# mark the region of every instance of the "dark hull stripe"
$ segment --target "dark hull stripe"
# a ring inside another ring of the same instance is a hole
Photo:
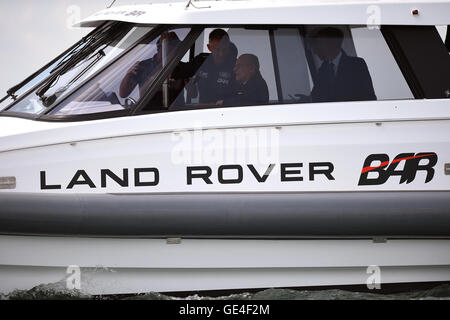
[[[257,238],[272,237],[288,238],[317,237],[450,237],[450,192],[443,191],[433,192],[347,192],[313,193],[247,193],[161,194],[123,194],[119,195],[103,194],[43,194],[21,193],[0,193],[0,234],[12,234],[82,236],[157,237],[253,237]]]

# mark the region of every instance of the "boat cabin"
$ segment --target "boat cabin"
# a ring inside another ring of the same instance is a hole
[[[256,1],[197,2],[113,7],[102,11],[80,22],[79,27],[96,27],[92,32],[47,65],[10,90],[0,105],[1,115],[29,118],[46,121],[75,121],[214,108],[231,108],[247,106],[283,105],[385,100],[443,99],[450,97],[450,61],[448,35],[446,45],[436,26],[441,24],[440,30],[445,32],[450,21],[450,1],[416,3],[405,1],[328,1],[325,9],[323,1],[296,1],[274,2]]]

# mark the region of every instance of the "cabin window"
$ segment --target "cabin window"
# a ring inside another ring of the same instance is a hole
[[[271,49],[270,31],[266,29],[222,28],[206,28],[200,35],[193,46],[181,61],[177,64],[168,77],[160,87],[158,92],[167,91],[168,100],[164,101],[160,100],[160,104],[154,104],[154,99],[143,107],[142,112],[151,112],[155,110],[162,109],[171,111],[230,106],[259,105],[274,103],[278,103],[278,96],[276,84],[276,78]],[[240,96],[234,93],[239,90],[240,83],[249,81],[254,85],[253,92]],[[247,74],[248,64],[251,64],[253,79],[249,78]],[[185,60],[189,56],[189,61]]]
[[[190,55],[189,62],[180,61],[161,85],[158,92],[166,92],[167,100],[153,100],[143,107],[142,111],[167,110],[171,111],[218,107],[250,106],[276,104],[380,100],[401,99],[414,99],[413,94],[379,29],[370,29],[364,26],[297,26],[299,27],[255,28],[206,28],[183,59]]]
[[[58,116],[67,115],[89,114],[113,111],[122,111],[134,108],[139,101],[155,80],[159,74],[173,57],[178,48],[189,32],[191,28],[177,28],[164,31],[159,36],[145,39],[105,71],[90,81],[69,100],[53,110],[51,114]],[[154,95],[149,103],[153,105],[160,105],[163,98],[163,92],[159,91]]]
[[[392,46],[400,64],[408,78],[409,85],[414,91],[416,98],[437,99],[450,98],[450,57],[449,52],[442,40],[442,38],[435,26],[390,26],[382,29],[386,39],[390,42]]]
[[[413,99],[414,97],[407,83],[380,30],[376,28],[369,28],[365,26],[305,26],[304,33],[305,50],[308,61],[309,71],[312,79],[310,94],[305,96],[301,95],[300,102],[335,102],[403,99]]]

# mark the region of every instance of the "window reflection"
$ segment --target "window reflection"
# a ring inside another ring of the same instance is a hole
[[[172,58],[176,50],[189,32],[189,28],[181,28],[164,32],[159,36],[153,39],[148,39],[144,40],[118,61],[104,72],[89,82],[68,102],[64,103],[52,112],[52,114],[59,115],[64,115],[87,114],[112,111],[118,111],[133,108],[140,100],[153,82],[155,78]],[[149,107],[156,109],[163,107],[164,100],[170,97],[165,97],[161,89],[154,95],[149,103]],[[179,91],[174,91],[173,96],[177,96]]]
[[[48,88],[41,97],[36,94],[47,80],[40,84],[38,89],[34,90],[10,109],[8,111],[34,114],[38,114],[45,110],[48,106],[69,94],[71,90],[91,76],[106,65],[112,60],[126,50],[145,34],[150,31],[153,27],[133,27],[130,25],[117,24],[112,26],[106,31],[95,34],[84,43],[75,49],[72,54],[63,58],[63,63],[70,62],[64,73],[58,74],[54,82],[48,84]],[[46,73],[59,72],[60,60],[50,68],[35,78],[41,80],[46,78]],[[84,50],[86,54],[78,62],[74,57]],[[44,98],[50,98],[47,102]]]

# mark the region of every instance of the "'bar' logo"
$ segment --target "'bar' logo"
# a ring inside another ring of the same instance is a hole
[[[436,165],[438,158],[436,153],[432,152],[424,152],[416,154],[410,153],[403,153],[396,156],[395,158],[391,163],[388,154],[373,154],[368,156],[365,161],[362,170],[358,185],[378,185],[383,184],[392,176],[401,176],[400,184],[405,183],[409,184],[414,180],[418,171],[426,171],[426,176],[425,183],[429,182],[433,179],[435,171],[433,167]],[[406,161],[403,170],[395,170],[401,161]],[[379,175],[369,178],[369,174],[375,172]]]

